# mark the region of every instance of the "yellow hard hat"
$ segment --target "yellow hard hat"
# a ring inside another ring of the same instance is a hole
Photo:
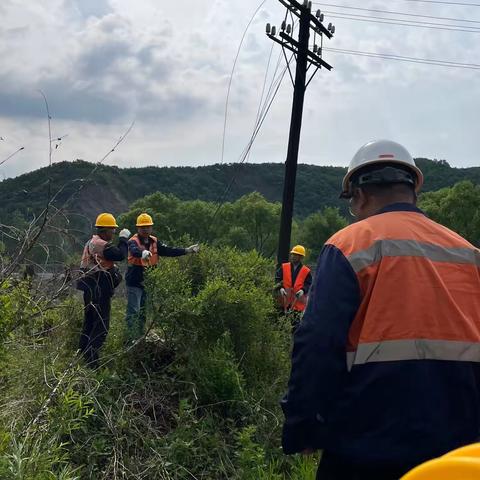
[[[306,255],[306,251],[304,247],[300,245],[295,245],[297,246],[294,246],[290,253],[299,255],[304,256]]]
[[[96,220],[95,227],[111,228],[115,228],[118,227],[115,217],[112,214],[108,213],[103,213],[99,214]]]
[[[154,225],[152,217],[149,214],[145,213],[141,213],[137,218],[136,226],[139,227],[152,226]]]
[[[442,457],[465,457],[476,458],[480,459],[480,443],[475,443],[461,447],[446,454]]]
[[[401,478],[401,480],[478,480],[480,477],[480,459],[471,457],[451,457],[445,456],[427,462],[415,468]]]

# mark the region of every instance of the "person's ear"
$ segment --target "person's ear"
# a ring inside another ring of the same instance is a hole
[[[356,200],[356,204],[357,208],[361,211],[365,210],[369,203],[370,199],[369,195],[362,189],[360,188],[356,188],[355,190]]]

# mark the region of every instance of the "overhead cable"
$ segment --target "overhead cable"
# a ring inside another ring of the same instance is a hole
[[[441,16],[429,15],[414,13],[401,12],[389,10],[375,9],[343,5],[320,2],[315,2],[313,3],[319,6],[339,8],[349,10],[364,11],[369,12],[412,17],[434,19],[438,20],[453,21],[472,23],[480,24],[480,20],[465,19],[452,17],[445,17]]]
[[[324,50],[334,53],[344,54],[368,57],[387,59],[413,63],[433,65],[441,66],[451,68],[458,68],[474,70],[480,70],[480,64],[456,62],[452,61],[447,61],[435,59],[429,59],[398,55],[394,54],[373,52],[368,52],[355,50],[324,47]]]

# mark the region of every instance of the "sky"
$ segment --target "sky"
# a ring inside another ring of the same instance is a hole
[[[0,180],[49,165],[49,137],[47,115],[41,91],[47,98],[51,119],[52,138],[63,138],[53,143],[52,162],[80,159],[98,162],[135,121],[132,131],[105,162],[120,167],[201,165],[237,162],[250,139],[258,111],[265,78],[268,89],[277,65],[280,74],[285,64],[281,51],[265,34],[265,23],[280,25],[286,9],[276,0],[266,0],[247,29],[232,78],[231,69],[245,29],[261,2],[257,0],[177,0],[170,2],[154,0],[1,0],[0,7],[1,22],[0,31],[0,163],[20,147],[24,149],[0,166]],[[324,51],[323,58],[335,68],[330,72],[322,70],[313,78],[306,95],[299,163],[346,166],[358,148],[372,139],[387,138],[403,143],[415,157],[446,159],[452,166],[463,167],[480,165],[479,142],[480,71],[409,63],[347,55]],[[475,33],[418,28],[353,21],[325,16],[337,26],[335,36],[324,45],[335,48],[480,64],[480,9],[407,0],[330,0],[334,4],[471,20],[463,24],[479,28]],[[249,155],[248,162],[284,162],[286,152],[293,89],[286,74]],[[224,146],[222,150],[227,91],[231,77]],[[338,7],[313,5],[327,12],[342,11]],[[460,23],[425,19],[436,23]]]

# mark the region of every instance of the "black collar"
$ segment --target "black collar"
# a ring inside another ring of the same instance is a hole
[[[394,203],[386,206],[381,209],[374,214],[377,215],[392,212],[410,212],[419,213],[425,215],[423,211],[413,204],[405,202],[397,202],[399,203]]]

